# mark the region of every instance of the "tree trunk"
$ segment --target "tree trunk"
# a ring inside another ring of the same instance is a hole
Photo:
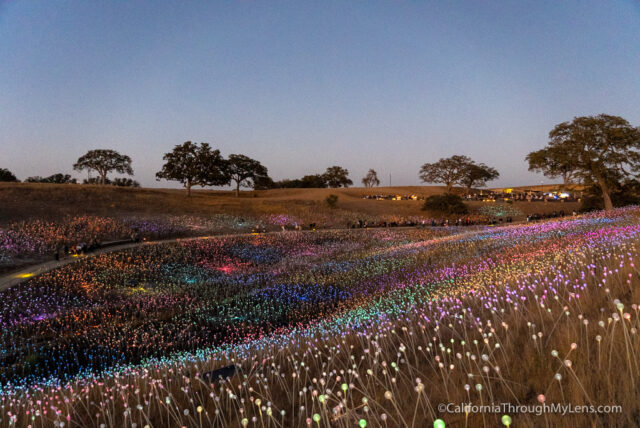
[[[613,207],[611,198],[608,189],[606,191],[601,185],[602,193],[603,193],[604,207],[606,211],[610,211],[613,210]]]
[[[236,185],[236,188],[235,193],[236,197],[239,197],[239,192],[240,184],[239,180]]]
[[[191,197],[191,184],[192,183],[188,182],[185,184],[186,190],[187,188],[188,197]]]
[[[103,185],[103,187],[106,183],[106,172],[100,172],[101,180],[101,185]]]
[[[453,183],[446,183],[447,189],[447,193],[452,193],[452,191]]]
[[[613,210],[613,207],[608,186],[603,178],[596,176],[596,181],[597,179],[598,184],[601,189],[603,197],[605,211],[609,211]]]

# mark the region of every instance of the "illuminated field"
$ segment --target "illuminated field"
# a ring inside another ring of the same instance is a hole
[[[453,427],[501,423],[503,414],[445,414],[438,403],[511,403],[518,406],[551,403],[622,406],[622,413],[570,415],[578,426],[594,419],[619,427],[630,423],[640,408],[636,396],[640,351],[638,336],[637,274],[640,209],[631,208],[533,225],[481,229],[332,231],[202,240],[151,246],[91,258],[37,277],[2,293],[0,316],[2,324],[0,374],[5,409],[0,424],[48,426],[62,420],[69,426],[201,426],[427,426],[440,418]],[[558,425],[559,415],[510,414],[514,425]],[[233,363],[241,370],[225,382],[213,382],[201,374]]]

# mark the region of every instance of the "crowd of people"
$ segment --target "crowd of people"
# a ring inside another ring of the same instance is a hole
[[[574,202],[580,200],[575,194],[566,193],[560,194],[556,193],[535,191],[527,192],[501,192],[487,191],[489,192],[475,193],[471,193],[464,196],[464,199],[468,201],[510,201],[533,202]]]
[[[527,215],[526,220],[528,222],[540,220],[560,218],[565,217],[566,214],[564,210],[555,211],[555,210],[549,213],[535,213]],[[572,217],[578,216],[576,211],[572,211]]]
[[[424,196],[416,195],[408,195],[386,194],[378,194],[374,195],[363,195],[361,199],[382,200],[424,200],[425,198]]]
[[[578,196],[571,193],[567,193],[532,191],[516,191],[508,192],[485,191],[476,193],[469,193],[463,196],[463,199],[469,201],[513,201],[536,202],[557,202],[561,201],[570,202],[574,202],[579,200]],[[379,194],[373,195],[363,195],[361,199],[376,200],[425,200],[425,196],[415,195]]]
[[[508,224],[513,222],[513,216],[497,217],[475,216],[466,216],[453,219],[442,217],[438,219],[430,218],[424,218],[420,220],[416,220],[408,219],[396,221],[378,221],[360,220],[348,224],[347,227],[351,229],[374,228],[416,227],[448,227],[453,226],[457,227],[490,225],[503,224]]]

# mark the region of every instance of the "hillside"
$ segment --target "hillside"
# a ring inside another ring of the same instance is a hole
[[[625,427],[638,425],[639,321],[637,303],[640,226],[637,206],[554,221],[461,231],[457,228],[389,228],[230,236],[146,245],[80,259],[56,270],[35,276],[1,293],[0,312],[3,326],[0,344],[0,392],[5,404],[0,427],[101,426],[206,427],[368,427],[587,426]],[[462,402],[477,406],[500,402],[499,412],[474,413],[463,410]],[[560,411],[540,409],[543,403]]]
[[[429,215],[421,210],[422,202],[410,200],[376,200],[362,199],[362,195],[389,194],[426,196],[444,192],[444,186],[421,186],[332,189],[277,189],[261,191],[243,191],[238,199],[231,191],[207,190],[194,190],[191,198],[181,189],[122,188],[108,186],[7,183],[0,183],[0,223],[32,219],[56,220],[69,215],[89,215],[113,217],[135,215],[143,216],[176,215],[206,216],[216,214],[227,214],[252,217],[276,214],[285,214],[297,217],[304,221],[326,221],[327,217],[346,219],[390,217],[396,218]],[[562,209],[568,213],[579,207],[577,203],[563,204],[561,209],[559,203],[514,203],[514,207],[521,213],[514,217],[520,217],[533,212],[544,213]],[[325,204],[325,198],[331,193],[339,196],[338,209],[332,210]],[[474,202],[469,204],[472,210],[478,210],[488,203]]]

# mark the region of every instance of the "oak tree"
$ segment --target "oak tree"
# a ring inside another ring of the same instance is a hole
[[[235,193],[238,198],[240,187],[250,187],[254,186],[256,181],[259,183],[264,181],[268,176],[268,170],[258,161],[241,154],[230,154],[228,161],[228,170],[230,179],[235,182]]]
[[[133,175],[133,170],[131,166],[131,159],[128,155],[123,155],[113,150],[98,149],[91,150],[77,160],[77,162],[73,165],[73,169],[78,171],[87,170],[94,170],[98,173],[102,185],[106,184],[107,174],[113,171],[123,174]]]
[[[191,196],[191,187],[195,185],[203,186],[226,185],[229,183],[228,164],[221,155],[219,150],[213,150],[207,143],[197,144],[188,141],[180,145],[176,145],[173,150],[162,157],[165,163],[160,171],[156,173],[156,180],[164,179],[172,181],[177,181],[183,184],[187,191],[188,196]]]
[[[572,122],[564,122],[555,126],[549,134],[549,141],[542,156],[534,151],[526,158],[534,169],[539,168],[544,172],[555,174],[559,167],[569,170],[574,176],[583,180],[587,183],[593,183],[599,187],[603,198],[605,211],[613,209],[611,194],[612,187],[626,179],[637,177],[640,167],[640,130],[621,117],[604,114],[594,116],[575,117]]]

